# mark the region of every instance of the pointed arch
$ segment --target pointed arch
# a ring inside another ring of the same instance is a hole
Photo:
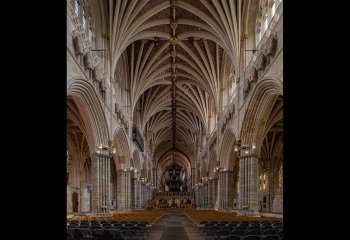
[[[106,144],[109,138],[107,122],[104,113],[101,101],[92,84],[88,81],[83,79],[77,78],[73,78],[67,81],[67,97],[72,97],[78,108],[83,120],[84,124],[86,127],[86,135],[90,151],[92,155],[100,144]]]
[[[214,172],[214,168],[216,167],[217,159],[217,154],[216,150],[212,150],[210,153],[208,168],[209,176],[211,178],[218,178],[218,176],[217,172]]]
[[[237,139],[236,137],[237,135],[234,130],[235,129],[229,128],[224,132],[224,133],[222,138],[219,158],[220,162],[220,166],[229,170],[230,171],[232,171],[237,160],[238,160],[234,151],[234,147]]]
[[[122,128],[118,128],[115,132],[113,136],[115,137],[113,137],[115,144],[116,149],[116,153],[114,157],[117,161],[116,162],[117,169],[122,169],[126,168],[130,166],[130,150],[128,138],[126,133],[124,129]]]
[[[265,134],[266,123],[272,109],[275,103],[279,96],[283,96],[283,85],[282,81],[276,78],[265,78],[258,82],[247,100],[247,109],[244,117],[240,135],[241,136],[242,144],[250,144],[255,143],[257,153],[259,156],[261,147]]]

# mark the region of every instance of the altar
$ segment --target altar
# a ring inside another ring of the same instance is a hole
[[[154,192],[153,195],[153,199],[155,203],[155,208],[160,209],[184,209],[193,208],[194,198],[193,192],[179,192],[166,191],[162,192]]]

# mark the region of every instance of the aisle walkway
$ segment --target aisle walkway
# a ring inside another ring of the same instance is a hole
[[[162,217],[156,224],[151,227],[151,231],[147,240],[201,240],[203,239],[198,232],[197,229],[189,219],[184,215],[180,213],[170,213],[172,214],[167,214]]]

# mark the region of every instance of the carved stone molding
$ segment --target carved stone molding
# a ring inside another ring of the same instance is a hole
[[[266,46],[266,55],[269,56],[274,56],[275,52],[276,52],[277,42],[277,34],[274,32],[272,32],[269,39],[268,40]]]
[[[103,81],[102,80],[102,74],[100,68],[94,68],[93,73],[92,71],[93,79],[99,82]]]
[[[176,57],[177,55],[177,51],[176,50],[172,50],[170,53],[170,54],[172,57]]]
[[[90,70],[93,70],[95,67],[93,63],[93,56],[91,52],[89,52],[85,55],[84,59],[85,67]]]
[[[260,54],[258,55],[257,62],[256,61],[257,68],[255,69],[260,70],[264,70],[266,66],[266,58],[264,54],[265,53],[260,52]]]
[[[175,45],[179,42],[178,41],[177,37],[171,37],[170,39],[170,43],[171,45]]]
[[[177,0],[171,0],[171,6],[172,8],[176,8],[177,2]]]
[[[251,75],[250,76],[249,81],[254,83],[255,82],[257,81],[258,77],[258,72],[256,68],[254,66],[251,71]]]
[[[171,29],[176,30],[177,26],[178,26],[178,22],[176,21],[177,20],[173,21],[170,23]]]
[[[79,31],[78,30],[74,30],[72,33],[74,49],[76,54],[79,55],[83,55],[84,53],[84,46],[82,37]]]

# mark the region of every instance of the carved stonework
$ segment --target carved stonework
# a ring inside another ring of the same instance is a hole
[[[245,84],[243,88],[244,95],[244,99],[245,98],[248,96],[250,88],[250,84],[249,81],[245,81]]]
[[[77,55],[82,55],[84,53],[84,49],[83,40],[80,33],[78,32],[80,31],[75,30],[72,32],[73,40],[74,49]]]
[[[91,53],[92,52],[88,52],[85,56],[84,58],[85,66],[87,69],[92,70],[95,68],[95,67],[93,63],[93,57]]]
[[[258,57],[257,62],[257,68],[255,69],[260,70],[264,70],[266,66],[266,59],[265,55],[261,52]]]
[[[170,54],[172,57],[176,57],[177,55],[177,51],[176,50],[172,50],[170,53]]]
[[[274,56],[275,52],[276,52],[277,42],[277,38],[276,33],[273,32],[268,40],[266,47],[266,55],[269,56]]]
[[[176,21],[177,20],[173,21],[170,23],[171,29],[176,30],[177,26],[178,26],[178,22]]]
[[[177,2],[177,0],[171,0],[171,6],[172,8],[176,8]]]
[[[257,69],[253,67],[251,73],[249,81],[252,82],[256,82],[258,78],[258,73]]]
[[[102,80],[102,76],[101,72],[99,68],[95,68],[92,73],[93,77],[93,79],[99,82],[103,81]]]
[[[179,42],[178,41],[177,37],[171,37],[170,39],[170,43],[171,45],[175,45]]]

